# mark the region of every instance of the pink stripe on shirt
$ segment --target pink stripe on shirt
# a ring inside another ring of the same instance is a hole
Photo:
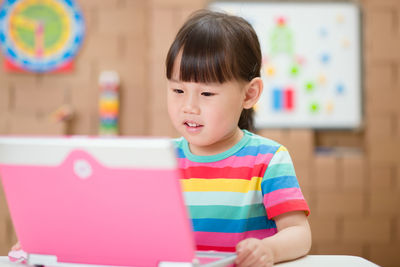
[[[195,167],[204,166],[217,168],[230,167],[236,168],[237,167],[252,167],[259,164],[268,164],[273,156],[272,152],[267,154],[260,154],[256,157],[251,155],[240,157],[233,156],[223,160],[216,162],[208,162],[204,163],[200,162],[194,162],[189,160],[185,158],[178,158],[178,166],[184,169],[190,167]]]
[[[230,247],[234,247],[243,239],[251,237],[261,239],[274,235],[277,231],[276,227],[270,229],[266,229],[250,231],[243,233],[228,233],[206,232],[194,232],[195,236],[196,244],[200,246],[211,246]]]
[[[285,188],[283,189],[279,189],[271,192],[264,195],[264,205],[268,208],[289,200],[298,199],[304,199],[303,195],[300,189],[301,188]]]

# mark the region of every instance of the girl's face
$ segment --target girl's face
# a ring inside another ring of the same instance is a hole
[[[218,83],[207,83],[183,82],[179,80],[180,56],[178,56],[175,61],[172,78],[168,82],[168,92],[167,94],[169,115],[174,126],[188,141],[192,153],[199,155],[210,155],[220,153],[230,148],[240,140],[243,134],[237,125],[242,111],[245,97],[244,83],[240,83],[236,81],[230,81],[222,84]]]

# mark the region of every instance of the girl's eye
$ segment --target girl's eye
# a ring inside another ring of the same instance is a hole
[[[206,96],[211,96],[216,95],[214,93],[210,92],[202,92],[201,95]]]
[[[183,90],[179,89],[173,89],[173,92],[178,94],[182,94],[183,92]]]

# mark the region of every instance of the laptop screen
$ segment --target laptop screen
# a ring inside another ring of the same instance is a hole
[[[191,262],[194,258],[195,249],[191,225],[183,199],[179,181],[180,173],[177,167],[173,143],[167,139],[127,138],[110,139],[81,137],[75,138],[51,137],[53,138],[0,137],[0,173],[10,212],[17,236],[23,249],[29,254],[48,255],[56,256],[58,262],[132,266],[156,266],[160,261],[183,262]]]

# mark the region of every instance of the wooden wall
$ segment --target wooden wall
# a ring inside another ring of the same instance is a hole
[[[313,243],[312,254],[346,254],[362,256],[384,266],[400,266],[400,260],[400,130],[400,17],[400,0],[361,0],[360,4],[363,12],[363,47],[365,127],[353,132],[339,131],[313,131],[308,129],[294,130],[261,130],[259,133],[281,142],[287,146],[292,155],[301,186],[311,207],[310,221],[313,233]],[[121,79],[121,135],[178,136],[169,121],[166,111],[164,62],[167,50],[179,27],[191,12],[208,4],[206,0],[142,0],[79,0],[85,17],[87,29],[84,44],[75,61],[75,70],[66,74],[14,74],[0,69],[0,134],[96,134],[98,125],[97,107],[98,103],[98,77],[101,70],[117,70]],[[0,191],[0,254],[5,255],[15,238],[2,191]],[[71,121],[57,123],[49,119],[53,111],[65,103],[73,108],[74,114]],[[343,146],[354,148],[333,153],[316,153],[315,148],[321,145],[334,147]]]

